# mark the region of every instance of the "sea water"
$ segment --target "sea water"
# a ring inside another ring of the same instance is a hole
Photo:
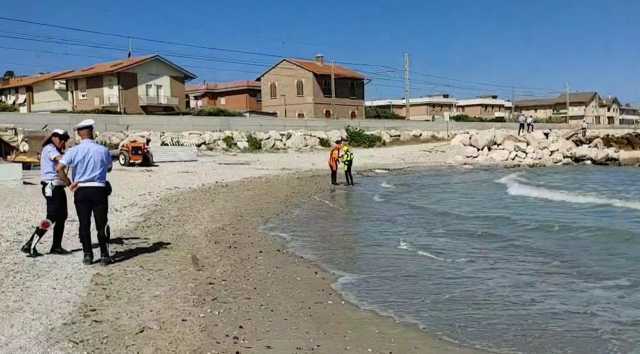
[[[315,260],[341,276],[335,286],[346,297],[360,306],[407,321],[415,322],[430,333],[462,344],[502,352],[539,353],[640,353],[640,171],[634,168],[576,167],[520,170],[444,168],[360,178],[356,187],[341,186],[325,194],[310,196],[298,209],[267,226],[267,230],[284,235],[295,251]]]

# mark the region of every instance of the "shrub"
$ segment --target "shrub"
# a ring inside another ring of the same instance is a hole
[[[0,112],[13,112],[17,111],[17,108],[15,106],[6,104],[1,102],[0,103]]]
[[[249,146],[249,151],[257,151],[262,149],[262,145],[260,140],[253,135],[251,134],[250,133],[247,137],[247,141]]]
[[[243,115],[241,113],[225,109],[216,107],[212,107],[208,108],[204,108],[193,112],[192,115],[197,116],[239,116]]]
[[[387,107],[365,107],[365,117],[369,119],[404,119],[405,117],[397,114]]]
[[[347,126],[345,129],[347,134],[348,140],[351,146],[358,147],[364,147],[369,148],[378,146],[383,145],[383,141],[381,137],[376,135],[368,134],[362,129],[357,127]]]
[[[69,111],[65,109],[51,111],[51,113],[61,113],[82,114],[121,114],[120,112],[113,110],[101,108],[96,108],[98,109],[87,110],[73,111]]]
[[[320,146],[321,146],[325,148],[330,148],[332,144],[331,143],[329,139],[325,138],[319,138],[319,142]]]
[[[506,119],[504,117],[486,118],[472,116],[464,115],[466,114],[463,114],[459,115],[451,116],[450,119],[451,120],[458,122],[492,122],[496,123],[501,122],[506,122]]]
[[[236,143],[233,137],[234,136],[225,136],[223,139],[223,141],[227,147],[227,148],[231,149],[236,146]]]

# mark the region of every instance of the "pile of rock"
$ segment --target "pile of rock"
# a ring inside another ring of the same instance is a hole
[[[102,132],[97,139],[100,143],[107,146],[111,149],[117,149],[121,143],[133,135],[138,136],[152,136],[152,143],[168,146],[193,146],[202,151],[211,150],[235,150],[239,151],[256,150],[257,145],[262,150],[270,151],[283,150],[300,150],[330,147],[336,140],[348,138],[346,129],[328,131],[296,130],[260,132],[226,131],[195,131],[154,133],[150,132],[133,133],[129,132]],[[376,130],[364,132],[372,135],[379,136],[386,145],[391,145],[397,143],[417,143],[444,140],[448,139],[446,132],[437,132],[417,130],[405,131],[391,130]],[[250,144],[250,139],[254,145]]]
[[[451,145],[461,147],[461,156],[457,159],[472,162],[492,164],[497,163],[518,166],[548,166],[562,164],[584,163],[605,164],[619,164],[621,160],[620,150],[614,148],[607,148],[601,139],[594,139],[590,144],[578,146],[571,138],[575,136],[575,132],[567,132],[563,133],[559,131],[549,132],[546,136],[541,130],[521,136],[517,136],[504,130],[489,130],[458,133],[451,141]]]

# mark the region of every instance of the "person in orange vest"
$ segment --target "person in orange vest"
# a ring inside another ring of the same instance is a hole
[[[337,180],[337,176],[338,166],[340,158],[341,140],[336,140],[335,145],[330,152],[329,161],[329,165],[331,172],[331,185],[338,185]]]

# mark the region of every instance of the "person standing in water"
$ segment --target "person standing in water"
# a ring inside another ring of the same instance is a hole
[[[337,180],[337,173],[340,157],[341,144],[342,144],[341,140],[336,140],[335,145],[330,152],[329,161],[328,160],[331,173],[331,185],[338,185]]]
[[[354,157],[353,153],[350,148],[347,144],[343,144],[341,160],[345,171],[346,185],[350,185],[353,186],[354,184],[352,172],[352,168]]]
[[[46,201],[46,217],[35,230],[27,242],[22,246],[21,251],[33,257],[40,255],[36,248],[37,244],[46,233],[53,223],[53,239],[51,248],[49,254],[66,255],[70,253],[62,247],[62,240],[65,228],[65,224],[68,214],[67,200],[64,181],[57,176],[56,167],[59,160],[62,159],[66,144],[70,137],[63,129],[55,129],[47,136],[42,145],[40,160],[42,194]]]

